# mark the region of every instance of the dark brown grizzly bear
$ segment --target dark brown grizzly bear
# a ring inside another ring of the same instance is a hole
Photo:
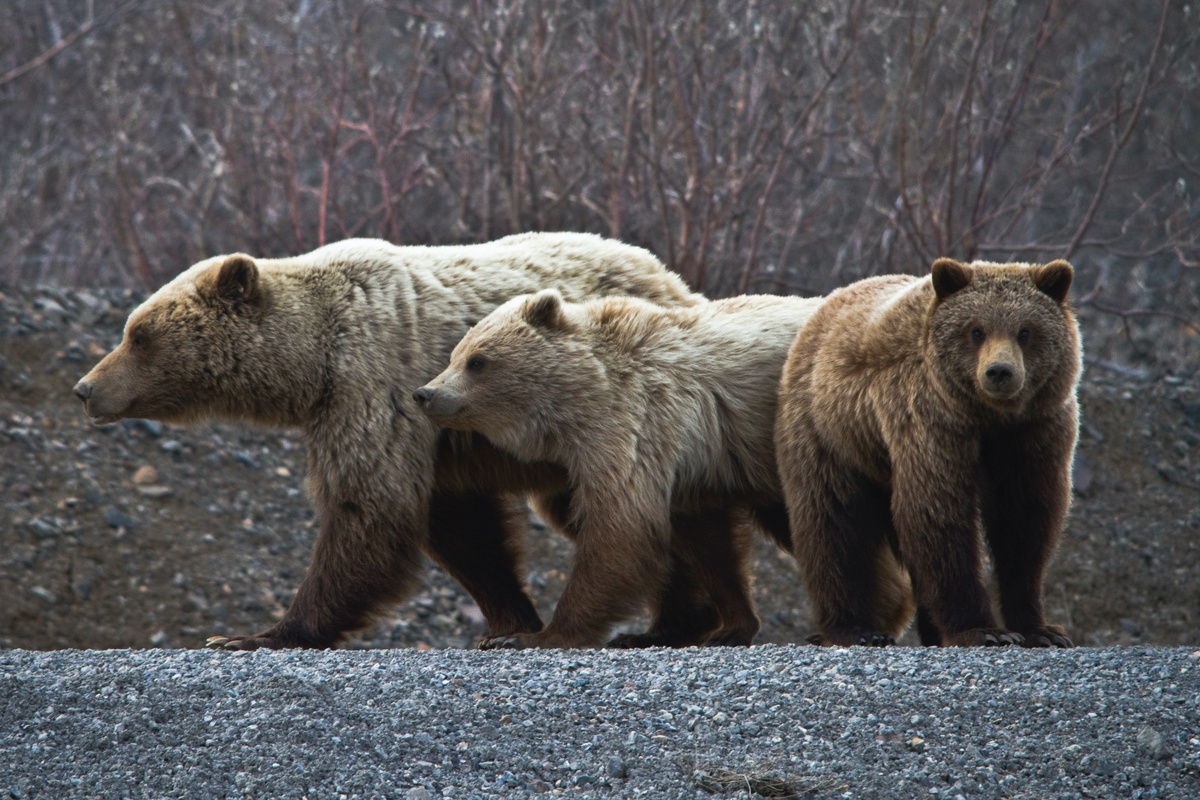
[[[214,644],[235,649],[332,646],[347,632],[367,624],[375,613],[408,597],[417,582],[423,549],[474,595],[494,635],[541,630],[542,626],[519,577],[520,542],[527,522],[517,498],[531,492],[550,504],[567,486],[563,469],[546,464],[523,463],[489,446],[481,437],[439,430],[417,407],[411,393],[443,369],[455,345],[476,321],[513,296],[551,286],[573,299],[613,295],[637,295],[665,305],[687,306],[706,303],[648,252],[590,234],[521,234],[477,246],[400,247],[378,240],[346,240],[293,258],[259,259],[239,254],[206,259],[183,272],[131,313],[122,343],[75,386],[89,416],[98,424],[135,416],[184,423],[213,417],[293,427],[302,431],[308,454],[307,486],[321,523],[308,571],[282,621],[258,635],[214,638]],[[712,615],[711,608],[698,608],[681,624],[690,638]]]
[[[1060,539],[1068,512],[1078,415],[1076,389],[1082,363],[1078,327],[1067,297],[1074,271],[1064,260],[1042,265],[962,263],[939,258],[928,277],[888,276],[866,279],[833,293],[796,339],[783,374],[777,431],[778,457],[796,553],[814,608],[821,644],[890,644],[910,622],[889,599],[911,581],[922,642],[927,644],[1071,646],[1063,628],[1045,622],[1041,597],[1044,571]],[[997,624],[982,575],[981,537],[991,548],[1004,627]]]

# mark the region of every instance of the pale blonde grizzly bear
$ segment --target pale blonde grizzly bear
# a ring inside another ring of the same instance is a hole
[[[409,596],[417,580],[423,548],[476,598],[494,634],[540,630],[541,623],[518,578],[519,538],[526,524],[511,498],[514,493],[541,493],[549,500],[567,487],[563,469],[546,464],[517,462],[477,437],[439,431],[415,405],[411,394],[447,364],[452,349],[475,322],[513,296],[552,286],[574,299],[629,293],[666,305],[689,306],[705,303],[647,251],[588,234],[523,234],[480,245],[402,248],[379,240],[346,240],[293,258],[257,259],[240,253],[199,262],[159,290],[130,315],[122,342],[74,388],[96,424],[134,416],[182,423],[213,417],[295,427],[303,433],[309,457],[307,487],[319,514],[320,528],[308,571],[282,621],[255,636],[215,637],[214,644],[237,649],[333,646],[346,632],[365,625],[374,613]]]
[[[911,581],[918,608],[921,639],[925,644],[1071,646],[1063,628],[1045,623],[1042,602],[1043,574],[1062,534],[1070,501],[1071,467],[1077,429],[1076,388],[1081,366],[1079,333],[1067,296],[1074,272],[1064,260],[1040,266],[961,263],[939,258],[926,279],[895,275],[864,280],[834,293],[797,338],[783,374],[777,431],[779,463],[799,561],[821,633],[813,640],[833,645],[889,644],[909,622],[878,598]],[[1005,628],[997,624],[982,577],[980,538],[990,545]]]
[[[821,300],[751,295],[689,308],[665,308],[634,298],[611,298],[579,304],[565,302],[557,291],[549,290],[505,303],[471,330],[454,350],[448,369],[415,394],[426,412],[442,426],[478,432],[525,463],[551,463],[565,466],[573,499],[568,512],[576,543],[571,574],[551,620],[542,632],[493,637],[491,646],[588,647],[604,643],[613,625],[664,591],[672,546],[686,554],[695,543],[677,531],[672,543],[672,512],[731,506],[750,510],[778,540],[788,540],[778,510],[782,497],[774,459],[773,430],[779,377],[789,345]],[[720,600],[723,627],[757,629],[738,542],[716,547],[708,536],[693,555],[700,579]]]

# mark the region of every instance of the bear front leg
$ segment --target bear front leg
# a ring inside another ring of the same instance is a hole
[[[1070,503],[1070,472],[1075,442],[1075,422],[1073,414],[1065,411],[1051,421],[1027,425],[984,440],[982,455],[985,477],[982,511],[985,534],[992,553],[998,584],[1002,615],[1007,625],[1024,636],[1026,647],[1073,647],[1064,629],[1044,621],[1043,600],[1043,576],[1064,531]]]
[[[476,602],[487,621],[490,635],[497,636],[542,630],[542,622],[520,579],[521,547],[529,521],[527,515],[514,499],[488,493],[450,494],[435,492],[430,513],[429,555],[463,586]]]
[[[668,576],[670,560],[670,538],[669,497],[656,497],[660,511],[650,511],[636,505],[638,491],[628,487],[609,492],[597,484],[586,485],[588,491],[578,490],[576,497],[582,509],[569,578],[551,620],[541,632],[489,638],[480,644],[483,649],[562,648],[589,648],[603,645],[617,622],[637,612],[647,600],[659,597]]]
[[[881,551],[887,548],[891,530],[886,494],[862,477],[843,474],[836,487],[822,497],[809,497],[807,507],[799,503],[793,526],[796,558],[804,573],[820,631],[807,639],[812,644],[828,646],[886,646],[894,644],[903,627],[890,607],[880,609],[880,599],[899,578],[883,571],[896,563],[880,557]]]
[[[348,632],[365,626],[374,612],[411,594],[416,584],[422,560],[420,543],[426,538],[427,518],[421,505],[421,513],[399,514],[385,520],[352,503],[348,502],[322,510],[320,529],[307,572],[283,618],[274,626],[258,634],[233,637],[213,636],[207,646],[233,650],[333,647]]]
[[[917,603],[929,616],[944,646],[990,646],[1022,644],[1021,634],[999,627],[992,612],[990,600],[983,582],[978,525],[978,479],[973,450],[967,445],[937,441],[937,437],[915,437],[894,447],[891,505],[900,558],[909,571]]]
[[[807,638],[810,643],[828,646],[884,646],[892,644],[898,632],[878,629],[875,602],[879,583],[877,550],[886,545],[890,528],[886,494],[841,462],[820,442],[806,414],[794,412],[780,416],[777,449],[783,492],[787,507],[793,552],[802,575],[819,632]],[[780,541],[784,531],[773,531],[773,536]]]

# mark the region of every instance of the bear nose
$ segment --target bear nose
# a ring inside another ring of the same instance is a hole
[[[989,365],[985,373],[986,378],[993,384],[1001,384],[1010,380],[1014,374],[1014,370],[1011,365],[1003,363],[996,363]]]
[[[435,389],[428,387],[423,387],[414,391],[413,396],[414,400],[423,406],[427,406],[432,400],[436,392]]]
[[[82,379],[75,385],[73,390],[75,395],[82,401],[85,402],[90,398],[93,392],[93,385],[85,379]]]

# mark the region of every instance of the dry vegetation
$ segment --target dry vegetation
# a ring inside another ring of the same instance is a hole
[[[1077,289],[1093,357],[1181,370],[1196,351],[1200,235],[1200,26],[1192,7],[1178,2],[996,2],[689,0],[425,0],[411,3],[292,0],[212,0],[208,2],[13,0],[12,24],[0,26],[0,245],[0,283],[106,284],[153,288],[202,255],[238,250],[265,255],[296,253],[346,236],[379,236],[403,243],[475,242],[526,229],[590,229],[649,247],[711,296],[747,291],[821,292],[871,273],[923,270],[933,257],[1039,260],[1066,256],[1081,269]]]

